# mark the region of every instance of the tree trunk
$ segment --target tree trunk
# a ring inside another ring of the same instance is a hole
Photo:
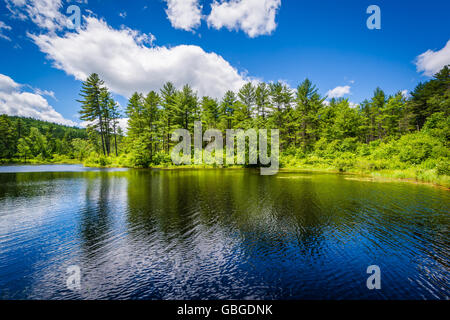
[[[114,135],[115,151],[116,157],[118,156],[118,152],[117,141],[116,125],[114,125]]]

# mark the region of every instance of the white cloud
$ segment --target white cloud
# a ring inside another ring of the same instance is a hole
[[[356,108],[360,105],[357,103],[356,103],[350,101],[349,104],[350,108]]]
[[[62,7],[62,0],[5,0],[8,8],[13,14],[17,18],[24,20],[28,18],[40,28],[52,31],[60,30],[67,25],[69,21],[67,16],[61,13],[60,10]]]
[[[123,133],[127,133],[128,127],[128,122],[129,118],[120,118],[122,119],[118,119],[118,124],[121,129],[122,129]]]
[[[0,75],[0,92],[4,92],[9,93],[15,90],[21,86],[17,83],[11,78],[5,75],[1,74]]]
[[[408,90],[404,89],[406,90],[401,91],[401,93],[404,98],[408,98],[409,97],[409,93]]]
[[[438,51],[428,50],[417,57],[415,62],[418,72],[422,72],[425,76],[432,76],[437,73],[445,66],[450,64],[450,39],[445,46],[445,47]]]
[[[46,90],[42,90],[38,88],[35,88],[33,89],[36,94],[43,96],[47,96],[51,97],[56,100],[55,93],[52,91]]]
[[[202,7],[199,3],[199,0],[166,0],[167,6],[166,13],[170,21],[172,26],[177,29],[182,29],[187,31],[191,31],[196,28],[200,26],[201,22],[202,14],[201,15]]]
[[[228,90],[237,90],[248,80],[220,56],[214,53],[207,53],[200,47],[192,45],[181,45],[173,47],[148,47],[143,43],[148,41],[150,37],[128,28],[117,30],[112,28],[103,21],[92,17],[86,17],[86,26],[76,32],[67,33],[64,37],[53,34],[41,35],[30,35],[42,52],[46,53],[49,59],[53,60],[54,66],[79,80],[85,80],[90,73],[96,72],[104,79],[108,87],[114,92],[129,98],[134,91],[145,93],[151,90],[159,90],[165,82],[171,81],[178,87],[188,83],[202,95],[209,95],[215,97],[220,97]]]
[[[127,12],[126,11],[124,12],[120,12],[119,15],[121,18],[126,18],[127,16]]]
[[[12,30],[12,28],[4,23],[3,21],[0,21],[0,38],[10,41],[12,40],[7,36],[3,34],[3,30],[8,30],[8,31]]]
[[[66,125],[73,126],[78,125],[74,122],[66,119],[60,114],[53,109],[42,95],[35,93],[26,92],[22,90],[22,86],[6,75],[0,74],[0,114],[7,114],[13,116],[23,116]]]
[[[128,122],[129,118],[122,118],[118,119],[118,127],[120,127],[122,131],[122,132],[126,134],[128,129]],[[90,125],[92,125],[99,122],[95,121],[84,121],[79,124],[82,128],[86,128]]]
[[[234,30],[241,29],[251,38],[261,35],[266,35],[270,34],[276,29],[277,25],[275,19],[278,10],[281,5],[281,0],[234,0],[218,2],[215,0],[211,5],[212,10],[207,19],[208,25],[213,27],[216,29],[220,29],[224,27],[230,30]]]
[[[339,86],[329,91],[325,94],[329,97],[327,98],[338,98],[342,97],[347,94],[350,94],[350,91],[351,87],[349,86]]]

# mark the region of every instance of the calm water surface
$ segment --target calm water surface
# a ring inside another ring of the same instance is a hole
[[[281,173],[275,176],[260,176],[257,170],[190,170],[168,171],[144,170],[91,170],[76,166],[28,166],[24,167],[0,167],[0,299],[325,299],[450,299],[449,191],[429,186],[397,182],[385,183],[354,179],[343,175],[295,173]],[[66,288],[67,266],[78,265],[82,271],[81,291],[73,292]],[[382,274],[382,289],[370,291],[366,288],[367,267],[374,264],[380,266]]]

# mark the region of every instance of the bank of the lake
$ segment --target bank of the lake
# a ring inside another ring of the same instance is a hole
[[[344,174],[362,178],[363,179],[369,178],[375,181],[382,181],[386,182],[393,181],[400,181],[412,183],[418,183],[427,184],[450,189],[450,177],[446,175],[438,175],[434,169],[419,169],[415,168],[391,170],[376,170],[371,171],[367,170],[350,169],[346,171],[341,171],[333,167],[325,168],[321,168],[309,166],[302,167],[297,167],[281,168],[280,172],[306,172],[327,173]]]
[[[340,168],[333,166],[319,165],[319,166],[303,164],[298,166],[281,166],[280,171],[315,172],[333,173],[359,175],[365,177],[371,177],[372,179],[388,181],[396,180],[414,183],[426,183],[446,188],[450,188],[450,176],[438,174],[437,169],[425,169],[418,167],[412,167],[404,169],[391,169],[373,170],[357,168]],[[187,169],[214,169],[218,168],[225,169],[242,169],[246,167],[238,165],[231,166],[204,165],[175,165],[166,163],[159,165],[153,165],[148,168],[168,170]],[[134,168],[131,166],[127,165],[120,161],[120,158],[110,158],[102,163],[96,162],[84,162],[84,165],[90,167],[125,168]]]
[[[450,176],[446,175],[439,175],[436,169],[425,169],[418,167],[412,167],[405,169],[391,169],[373,170],[349,168],[344,169],[331,166],[321,165],[317,166],[304,164],[300,166],[284,166],[279,169],[280,172],[305,172],[328,173],[345,174],[355,176],[359,176],[362,178],[369,178],[378,181],[400,181],[412,183],[422,183],[450,189]],[[103,162],[95,161],[81,161],[76,159],[62,158],[48,160],[32,159],[25,161],[22,159],[4,160],[0,160],[0,165],[45,165],[80,164],[92,168],[127,168],[146,169],[141,167],[135,167],[124,164],[119,158],[113,157],[107,157]],[[167,163],[165,164],[151,166],[147,169],[175,170],[186,169],[221,169],[228,170],[245,169],[244,166],[237,165],[233,166],[199,165],[175,165]]]

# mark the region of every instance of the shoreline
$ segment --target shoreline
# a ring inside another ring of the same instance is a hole
[[[353,171],[341,172],[335,169],[306,168],[281,168],[280,172],[290,173],[301,172],[305,173],[309,172],[316,173],[325,173],[351,176],[365,178],[364,180],[356,178],[354,179],[347,179],[350,180],[369,181],[378,182],[403,182],[412,184],[416,184],[427,185],[450,191],[450,184],[442,184],[435,182],[430,182],[418,179],[415,177],[407,177],[403,178],[399,177],[392,177],[392,171],[397,171],[400,173],[406,173],[406,170],[385,170],[366,172]]]
[[[279,169],[279,173],[324,173],[363,177],[369,180],[365,181],[392,182],[405,182],[415,184],[422,184],[436,187],[450,191],[450,181],[428,181],[418,178],[415,171],[397,169],[399,170],[360,171],[356,170],[340,171],[334,168],[302,167],[285,167]],[[91,164],[87,164],[77,160],[71,160],[67,160],[51,162],[53,161],[40,162],[36,161],[26,162],[20,161],[0,162],[0,166],[31,165],[81,165],[90,168],[118,168],[141,169],[155,169],[168,171],[173,170],[207,170],[211,169],[232,170],[239,170],[252,169],[247,167],[237,166],[224,167],[204,165],[191,165],[175,166],[171,165],[167,166],[162,165],[145,168],[136,168],[124,166],[111,165],[103,166]],[[450,180],[449,176],[441,176],[445,180]]]

